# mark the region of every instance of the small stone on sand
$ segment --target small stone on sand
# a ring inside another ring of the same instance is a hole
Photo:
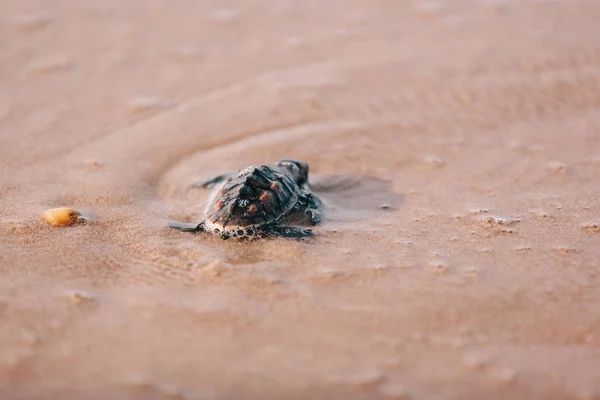
[[[129,105],[130,112],[134,113],[148,110],[155,109],[162,107],[165,103],[161,98],[153,96],[139,96],[130,100]]]
[[[57,208],[46,210],[43,215],[44,220],[50,225],[56,227],[61,227],[73,225],[73,224],[85,222],[85,218],[83,218],[79,212],[73,209],[65,207],[60,207],[62,208]]]

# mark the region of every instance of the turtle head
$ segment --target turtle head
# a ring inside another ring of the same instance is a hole
[[[308,182],[308,177],[309,167],[307,163],[301,161],[293,160],[282,160],[278,162],[277,161],[276,165],[286,171],[294,180],[298,185],[302,185]]]

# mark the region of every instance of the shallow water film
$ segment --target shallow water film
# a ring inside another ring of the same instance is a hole
[[[600,191],[600,2],[582,0],[326,1],[93,0],[2,0],[0,28],[0,399],[600,399]],[[168,222],[200,223],[209,200],[209,191],[189,185],[216,175],[289,158],[307,161],[311,186],[323,202],[324,219],[308,239],[227,240],[168,229]]]

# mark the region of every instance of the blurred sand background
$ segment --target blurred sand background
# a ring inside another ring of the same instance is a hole
[[[593,0],[314,1],[0,0],[0,399],[600,399],[600,189],[600,3]],[[197,221],[207,196],[203,191],[185,191],[192,181],[243,167],[291,157],[308,161],[316,187],[327,203],[327,219],[309,242],[279,240],[239,243],[167,230],[168,219]],[[40,217],[46,208],[68,205],[97,215],[96,223],[60,229],[47,226]]]

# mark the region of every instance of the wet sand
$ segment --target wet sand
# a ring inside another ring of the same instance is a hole
[[[265,399],[597,399],[600,395],[600,214],[600,24],[600,5],[592,1],[453,1],[441,2],[339,1],[145,1],[3,0],[0,27],[0,398],[5,399]],[[198,221],[208,194],[202,190],[185,190],[191,182],[252,164],[270,163],[283,157],[309,161],[313,183],[326,203],[326,219],[310,241],[270,240],[243,243],[187,234],[165,228],[169,220]],[[97,215],[96,223],[65,228],[51,228],[41,219],[44,209],[67,206]]]

